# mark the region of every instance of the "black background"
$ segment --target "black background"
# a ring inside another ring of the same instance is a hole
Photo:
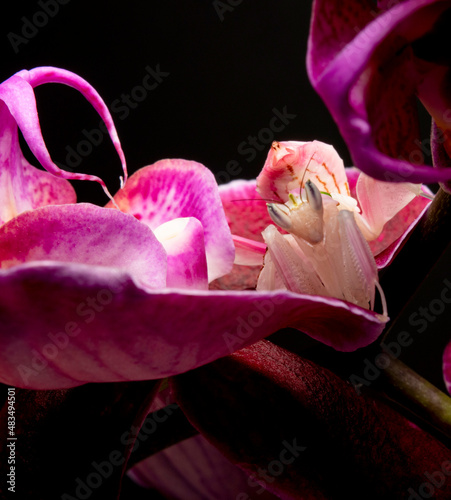
[[[77,73],[94,86],[111,109],[131,173],[161,158],[176,157],[199,161],[215,172],[220,183],[237,178],[254,178],[261,169],[268,150],[270,134],[262,135],[268,144],[259,143],[260,152],[242,154],[250,148],[239,145],[270,125],[274,108],[296,116],[284,129],[273,136],[278,140],[320,140],[334,144],[349,164],[347,151],[329,114],[309,83],[305,67],[305,61],[311,3],[307,1],[243,0],[216,2],[212,0],[99,2],[83,0],[67,0],[53,16],[40,14],[49,0],[14,2],[3,19],[3,27],[0,35],[2,59],[0,78],[4,80],[17,71],[43,65],[57,66]],[[53,160],[74,170],[67,160],[68,151],[75,150],[86,138],[82,132],[98,129],[99,119],[88,103],[75,91],[60,85],[50,84],[36,88],[42,130]],[[105,179],[112,193],[117,190],[120,166],[110,142],[105,138],[101,144],[86,148],[75,170],[86,173],[97,173]],[[142,102],[133,101],[133,107],[118,101],[142,83],[147,67],[155,68],[159,65],[162,72],[169,73],[156,88],[145,95],[135,93]],[[99,186],[75,182],[80,201],[106,202]],[[238,162],[232,174],[226,172],[230,161]],[[56,10],[54,0],[46,8]]]

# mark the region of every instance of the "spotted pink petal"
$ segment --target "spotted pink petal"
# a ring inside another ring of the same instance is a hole
[[[159,161],[152,165],[140,169],[131,176],[125,187],[115,195],[114,200],[122,211],[133,215],[139,220],[153,229],[173,219],[187,217],[194,217],[199,220],[203,227],[208,271],[208,279],[211,281],[229,272],[232,266],[234,258],[234,250],[233,243],[225,217],[214,176],[207,168],[197,162],[178,159],[168,159]],[[112,206],[111,202],[106,206]]]
[[[282,328],[292,325],[319,340],[339,350],[351,351],[373,342],[382,332],[385,322],[377,314],[337,299],[300,295],[285,291],[264,292],[246,291],[215,291],[166,289],[152,290],[145,288],[125,270],[109,266],[40,261],[28,263],[0,271],[0,323],[2,327],[0,338],[0,381],[14,386],[41,389],[73,387],[84,383],[155,379],[181,373],[210,362],[259,340]]]
[[[451,395],[451,341],[446,347],[444,351],[443,358],[443,372],[444,380],[448,391]]]
[[[208,289],[207,263],[205,252],[203,225],[194,217],[188,217],[186,218],[179,218],[162,224],[155,229],[154,234],[163,246],[167,254],[168,263],[167,264],[168,272],[166,286],[176,288],[189,288]]]
[[[147,288],[160,288],[166,286],[166,252],[149,228],[132,217],[117,210],[101,208],[90,204],[79,204],[75,205],[50,206],[23,213],[0,228],[0,269],[7,270],[23,264],[51,263],[60,262],[68,264],[68,269],[72,265],[80,264],[88,270],[90,265],[95,276],[97,266],[125,271],[139,283]]]
[[[6,105],[1,109],[3,116],[2,121],[9,118],[8,126],[11,130],[11,117],[16,122],[35,157],[46,170],[55,176],[66,179],[89,180],[99,182],[105,191],[109,195],[108,191],[103,181],[95,176],[64,171],[59,168],[52,160],[46,147],[41,133],[33,88],[45,83],[60,83],[71,86],[81,92],[84,97],[91,103],[104,121],[111,138],[121,160],[124,174],[124,181],[127,176],[125,160],[110,112],[97,92],[87,82],[77,75],[62,69],[51,67],[39,67],[28,71],[24,70],[14,75],[0,85],[0,100]],[[19,164],[14,166],[18,168]]]
[[[235,263],[240,265],[263,266],[263,257],[266,250],[266,246],[260,233],[272,222],[268,214],[266,203],[261,197],[256,190],[256,184],[254,180],[237,180],[219,186],[219,192],[226,216],[232,235],[235,246]]]
[[[315,0],[307,61],[308,72],[313,85],[328,107],[348,145],[355,165],[369,175],[378,179],[397,182],[430,183],[449,180],[451,175],[450,169],[432,168],[423,164],[422,146],[419,142],[416,95],[426,102],[432,93],[431,88],[440,94],[440,80],[435,77],[427,61],[422,59],[414,52],[420,48],[413,45],[433,30],[438,19],[451,5],[449,1],[426,0],[415,0],[399,3],[388,11],[377,15],[371,7],[370,2],[345,2],[344,15],[339,14],[330,29],[326,27],[331,18],[323,12],[336,14],[343,3],[334,1]],[[351,35],[352,17],[347,15],[352,4],[359,19],[366,15],[365,21],[356,23],[353,37]],[[430,77],[435,85],[421,86]],[[368,16],[374,17],[374,21],[368,22]]]

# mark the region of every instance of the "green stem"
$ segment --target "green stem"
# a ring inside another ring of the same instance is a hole
[[[402,362],[396,359],[391,359],[389,366],[383,371],[390,381],[397,389],[423,409],[429,416],[432,423],[448,436],[451,437],[451,398],[425,379],[419,375]]]

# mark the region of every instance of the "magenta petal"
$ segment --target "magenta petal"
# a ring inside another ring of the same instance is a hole
[[[45,171],[39,170],[30,165],[24,157],[20,148],[16,123],[5,103],[0,101],[0,197],[1,201],[0,208],[0,225],[13,218],[24,211],[48,205],[75,203],[76,198],[75,192],[70,183],[63,179],[58,178]],[[1,93],[2,85],[0,86]]]
[[[415,65],[410,44],[428,32],[443,11],[450,6],[449,2],[439,2],[432,0],[412,0],[397,5],[379,16],[361,30],[357,24],[357,33],[346,46],[336,31],[326,30],[322,39],[321,28],[325,23],[321,13],[327,2],[316,1],[309,44],[308,69],[310,78],[315,88],[327,105],[349,147],[355,165],[367,174],[381,180],[419,182],[430,183],[449,180],[451,175],[450,169],[435,169],[422,164],[421,150],[418,144],[416,98],[417,87],[421,80],[421,72]],[[320,49],[328,44],[334,45],[334,50],[324,56]],[[371,14],[369,2],[363,6]]]
[[[0,338],[0,381],[7,384],[38,389],[64,388],[92,382],[156,379],[178,374],[210,362],[259,340],[286,326],[293,326],[301,329],[313,337],[340,350],[351,351],[373,342],[383,330],[384,321],[376,314],[337,299],[298,295],[289,292],[211,291],[195,290],[183,293],[172,290],[144,290],[125,272],[103,266],[37,262],[15,267],[0,273],[0,322],[2,326]]]
[[[127,176],[124,156],[114,126],[111,115],[103,101],[95,90],[84,80],[77,75],[68,71],[51,67],[41,67],[28,71],[24,70],[14,75],[0,85],[0,98],[6,105],[17,124],[34,155],[45,169],[56,176],[67,179],[90,180],[99,182],[108,195],[108,190],[102,180],[95,176],[64,171],[55,165],[50,156],[46,147],[41,133],[33,88],[44,83],[62,83],[73,87],[81,92],[94,107],[105,122],[114,145],[121,159],[125,180]]]
[[[217,186],[214,176],[207,168],[197,162],[178,159],[168,159],[159,161],[136,172],[131,176],[126,186],[116,194],[114,200],[122,211],[133,215],[139,220],[153,229],[173,219],[187,217],[194,217],[200,221],[203,227],[208,270],[208,279],[211,281],[229,272],[232,266],[234,258],[234,250],[232,238],[226,221]]]
[[[445,383],[449,393],[451,394],[451,341],[446,347],[443,356],[443,374]]]
[[[179,218],[165,223],[158,227],[154,231],[155,235],[163,246],[167,254],[168,264],[167,263],[168,271],[166,287],[208,289],[208,284],[207,265],[204,242],[204,233],[202,225],[197,219],[191,217],[189,218]]]
[[[23,213],[0,228],[0,269],[6,270],[20,264],[52,261],[95,266],[102,266],[125,271],[146,287],[155,288],[165,287],[166,281],[166,253],[150,229],[132,217],[117,210],[101,208],[90,204],[78,204],[46,207]]]
[[[370,0],[315,0],[313,3],[311,28],[309,42],[307,63],[310,71],[311,78],[315,81],[342,49],[348,43],[355,37],[358,32],[374,19],[370,12],[375,8]]]
[[[143,487],[152,488],[174,500],[228,500],[238,498],[252,498],[256,494],[260,500],[267,500],[279,498],[268,492],[257,483],[249,480],[246,474],[228,460],[202,436],[198,435],[175,445],[139,463],[127,474]]]

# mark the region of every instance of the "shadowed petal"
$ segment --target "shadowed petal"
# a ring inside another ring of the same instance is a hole
[[[186,290],[182,293],[174,289],[158,290],[143,289],[125,272],[103,266],[96,267],[78,264],[33,262],[0,272],[0,323],[2,327],[0,338],[0,381],[11,385],[41,389],[70,387],[90,382],[156,379],[181,373],[219,358],[265,337],[282,328],[290,325],[339,350],[350,351],[373,342],[382,332],[385,321],[377,314],[337,299],[300,295],[284,291],[267,292]]]
[[[198,435],[175,445],[139,463],[127,474],[143,487],[152,488],[174,500],[229,500],[239,498],[250,498],[257,497],[262,500],[268,500],[278,498],[268,492],[257,483],[249,479],[244,472],[228,460],[202,436]]]
[[[422,491],[426,472],[440,471],[443,463],[449,464],[451,453],[445,446],[382,402],[357,394],[354,388],[326,369],[270,343],[263,341],[209,365],[171,379],[175,398],[192,424],[226,456],[272,492],[285,499],[347,499],[418,498],[410,493]],[[443,481],[435,490],[434,498],[449,499],[451,494],[451,481]]]
[[[50,262],[60,262],[114,268],[125,271],[145,287],[156,288],[164,287],[166,283],[166,252],[148,227],[138,222],[131,216],[115,210],[102,208],[88,204],[69,205],[46,207],[23,213],[0,228],[0,269],[6,270],[23,263]],[[96,271],[94,267],[92,271],[94,276]]]
[[[176,218],[185,217],[194,217],[200,221],[203,227],[208,270],[208,276],[209,282],[227,273],[231,270],[234,258],[234,247],[217,190],[217,185],[213,174],[204,166],[196,162],[178,159],[160,160],[152,165],[142,168],[133,174],[124,188],[116,194],[114,200],[122,211],[132,214],[143,223],[154,229],[164,223]]]
[[[108,131],[121,160],[124,173],[124,180],[127,176],[125,160],[110,113],[103,101],[95,90],[84,80],[77,75],[68,71],[51,67],[41,67],[28,71],[24,70],[14,75],[0,85],[0,98],[5,104],[21,131],[32,152],[44,168],[55,176],[67,179],[88,180],[99,182],[108,196],[110,196],[104,182],[99,178],[95,176],[64,171],[57,167],[50,157],[41,133],[33,88],[44,83],[60,83],[68,85],[80,91],[94,107],[106,124]]]

